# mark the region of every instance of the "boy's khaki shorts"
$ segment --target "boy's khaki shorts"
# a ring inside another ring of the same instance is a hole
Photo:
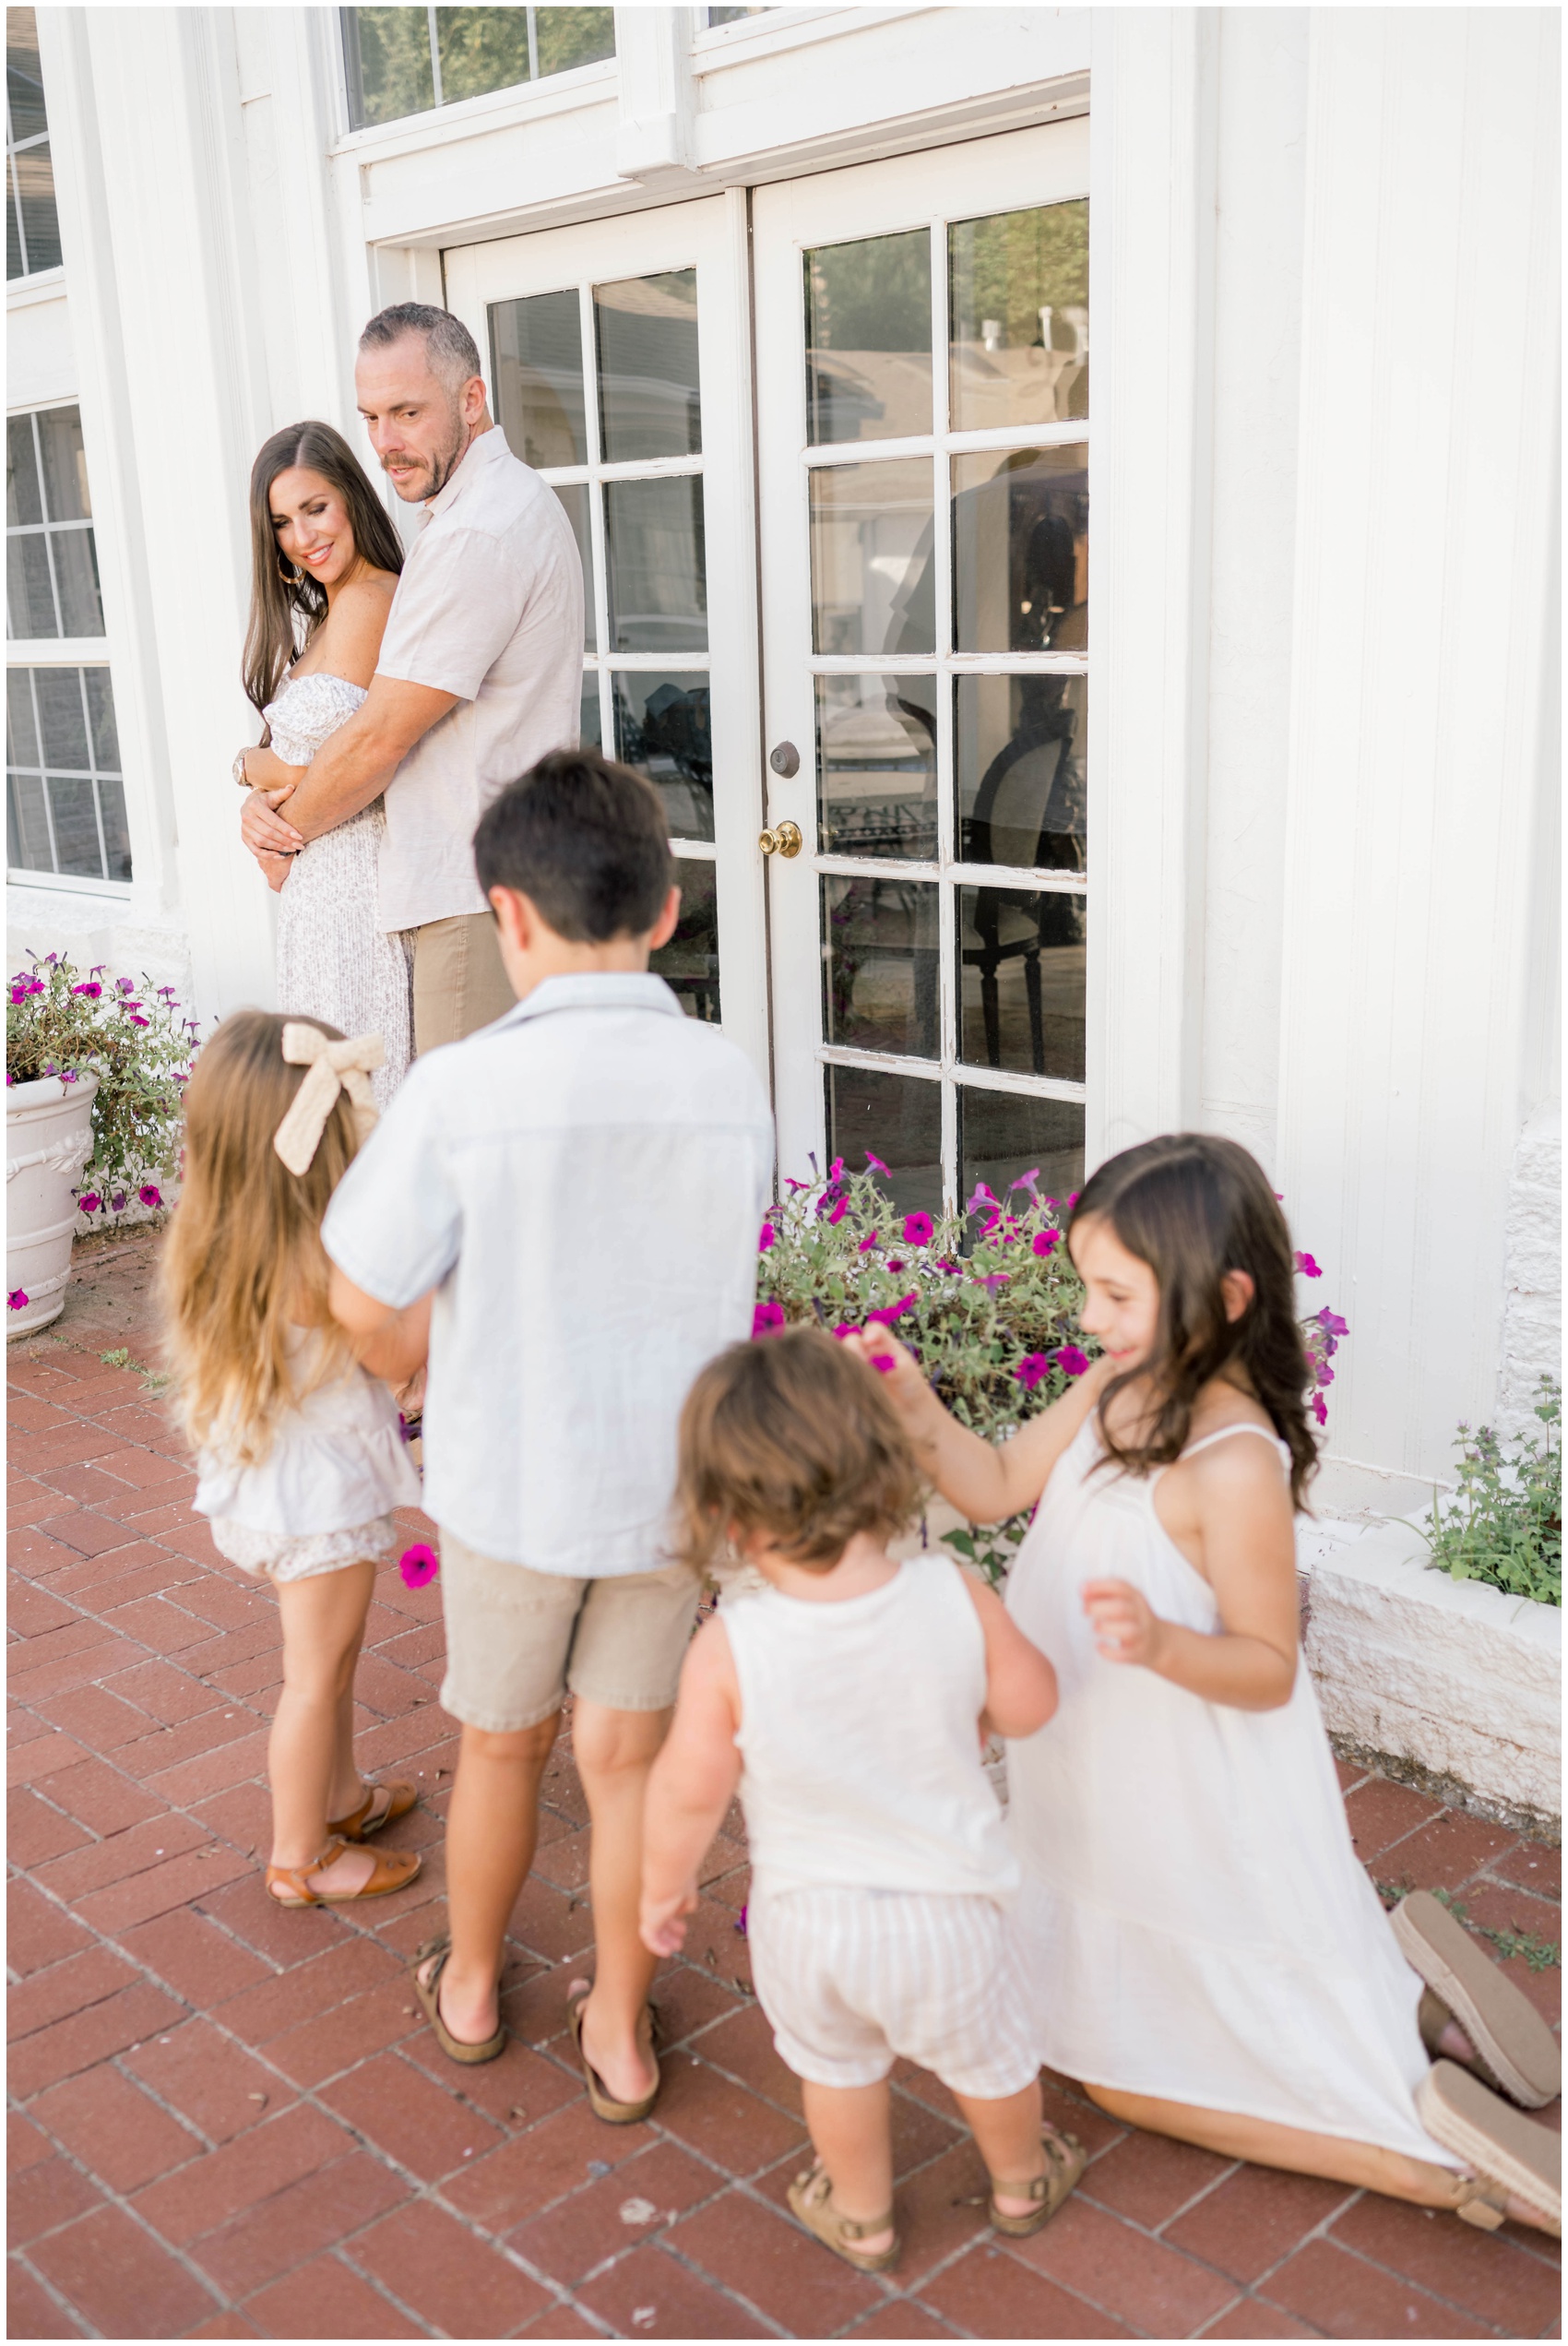
[[[603,1707],[630,1711],[656,1711],[671,1706],[701,1592],[699,1578],[681,1564],[642,1573],[590,1580],[548,1574],[478,1554],[448,1530],[439,1533],[447,1665],[439,1699],[446,1711],[464,1724],[494,1733],[519,1733],[558,1711],[566,1691]]]

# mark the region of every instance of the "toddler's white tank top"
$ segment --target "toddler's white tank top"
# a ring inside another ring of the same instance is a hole
[[[1007,1843],[1003,1814],[982,1769],[978,1724],[988,1685],[983,1632],[956,1567],[944,1557],[926,1554],[903,1562],[893,1580],[866,1595],[841,1602],[803,1602],[773,1590],[733,1591],[720,1610],[740,1684],[743,1804],[756,1893],[822,1886],[1004,1898],[1017,1887],[1018,1870]]]

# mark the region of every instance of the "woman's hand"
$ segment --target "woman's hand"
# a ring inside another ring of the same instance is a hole
[[[683,1947],[686,1932],[685,1917],[696,1910],[700,1899],[695,1876],[678,1893],[659,1898],[643,1895],[639,1918],[639,1935],[645,1947],[658,1957],[675,1955]]]
[[[882,1376],[889,1397],[900,1415],[910,1423],[923,1415],[932,1398],[918,1362],[912,1353],[879,1322],[848,1334],[841,1340],[845,1351]]]
[[[287,881],[292,867],[293,855],[276,855],[264,853],[255,856],[269,889],[275,892],[280,892]]]
[[[293,783],[268,790],[253,790],[243,804],[240,827],[243,840],[248,850],[257,857],[296,854],[305,844],[304,837],[275,811],[292,793]]]
[[[1083,1608],[1090,1623],[1099,1655],[1108,1661],[1158,1669],[1168,1625],[1156,1615],[1141,1592],[1123,1580],[1107,1579],[1085,1583],[1081,1594]]]

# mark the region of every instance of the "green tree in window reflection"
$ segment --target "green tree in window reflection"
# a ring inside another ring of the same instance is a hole
[[[1052,346],[1072,349],[1075,336],[1062,313],[1074,308],[1087,310],[1088,300],[1088,204],[1080,199],[952,224],[950,232],[952,338],[956,340],[978,339],[987,319],[999,324],[1004,343],[1016,349],[1042,339],[1041,305],[1051,308]]]

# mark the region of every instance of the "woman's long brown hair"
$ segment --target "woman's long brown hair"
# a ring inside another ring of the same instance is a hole
[[[326,1307],[329,1268],[319,1234],[327,1202],[357,1149],[357,1126],[346,1091],[333,1104],[314,1160],[302,1177],[290,1173],[273,1149],[273,1138],[307,1071],[282,1059],[283,1017],[248,1009],[223,1019],[199,1054],[185,1093],[182,1192],[161,1253],[160,1290],[172,1399],[192,1447],[216,1447],[239,1464],[251,1464],[267,1455],[279,1417],[314,1387],[348,1364],[351,1348]],[[303,1324],[322,1337],[303,1381],[294,1330]],[[333,1042],[343,1039],[339,1029],[308,1019]]]
[[[1290,1233],[1276,1196],[1256,1161],[1239,1144],[1215,1136],[1183,1134],[1162,1137],[1119,1153],[1096,1172],[1078,1198],[1067,1232],[1092,1217],[1103,1218],[1123,1247],[1152,1268],[1160,1292],[1157,1334],[1149,1359],[1107,1383],[1100,1400],[1100,1429],[1110,1458],[1138,1475],[1174,1462],[1189,1440],[1194,1404],[1206,1383],[1238,1367],[1289,1450],[1292,1500],[1299,1509],[1318,1454],[1306,1407],[1310,1373],[1296,1312]],[[1153,1395],[1138,1442],[1116,1439],[1105,1428],[1106,1404],[1134,1379],[1147,1375]],[[1231,1269],[1248,1273],[1253,1287],[1253,1298],[1237,1320],[1227,1317],[1222,1280]]]
[[[270,509],[270,490],[279,472],[299,466],[320,474],[344,500],[359,556],[381,570],[400,574],[405,555],[395,528],[368,477],[341,435],[326,423],[308,421],[285,427],[266,440],[253,465],[249,494],[253,569],[252,598],[241,672],[246,697],[260,714],[276,696],[287,670],[327,613],[326,589],[307,573],[297,579],[278,542]]]

